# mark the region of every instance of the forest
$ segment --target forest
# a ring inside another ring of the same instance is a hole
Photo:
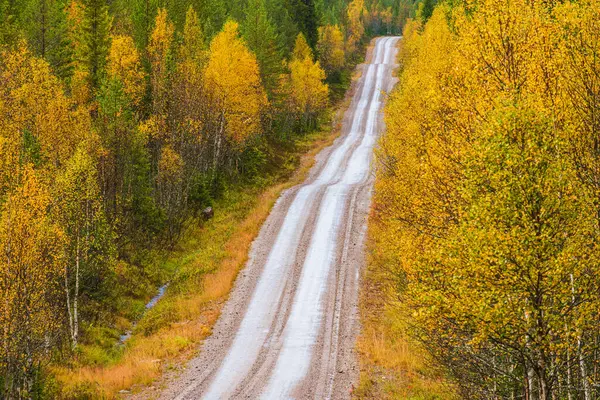
[[[0,0],[0,326],[2,330],[0,350],[0,397],[8,399],[70,397],[88,399],[88,395],[61,392],[63,381],[52,378],[58,366],[78,367],[93,358],[87,345],[98,341],[113,349],[117,327],[143,312],[143,300],[161,285],[163,276],[145,262],[151,249],[170,249],[190,222],[197,221],[200,212],[228,193],[268,185],[273,172],[283,167],[281,153],[328,121],[329,108],[344,96],[353,66],[360,61],[367,38],[397,32],[414,10],[412,1],[318,0]]]
[[[454,387],[458,399],[599,399],[600,279],[600,7],[599,1],[469,0],[438,4],[430,18],[416,18],[405,25],[400,57],[400,81],[386,108],[387,129],[377,156],[377,177],[372,233],[376,261],[386,276],[388,316],[407,322],[401,328],[427,350]]]

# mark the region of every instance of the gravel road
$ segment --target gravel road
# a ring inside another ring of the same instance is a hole
[[[384,37],[376,40],[374,48],[367,57],[368,62],[359,66],[363,73],[356,84],[353,99],[344,116],[341,135],[332,146],[321,152],[307,180],[282,194],[253,244],[248,264],[238,277],[235,286],[211,335],[204,343],[197,358],[193,359],[182,374],[167,385],[159,397],[166,399],[335,399],[348,399],[358,375],[354,346],[359,326],[357,307],[360,272],[364,262],[363,247],[373,179],[371,165],[373,150],[383,126],[381,111],[386,91],[390,91],[396,81],[392,73],[395,68],[397,37]]]

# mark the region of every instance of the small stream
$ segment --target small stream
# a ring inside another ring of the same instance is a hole
[[[166,283],[166,284],[162,286],[158,289],[158,293],[145,305],[145,312],[140,318],[149,310],[153,308],[164,295],[170,283]],[[137,322],[132,325],[131,329],[127,330],[124,334],[121,335],[119,339],[119,345],[123,345],[131,336],[133,330],[137,324]]]

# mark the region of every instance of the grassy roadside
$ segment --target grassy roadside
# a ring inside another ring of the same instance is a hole
[[[386,262],[377,252],[375,219],[372,215],[369,222],[368,263],[361,285],[360,305],[361,331],[357,344],[361,371],[358,385],[353,394],[356,399],[456,400],[450,385],[444,380],[442,372],[435,368],[435,364],[422,347],[411,339],[407,332],[406,318],[394,305],[395,276],[386,266]]]
[[[240,185],[228,188],[223,197],[214,203],[215,217],[207,222],[191,221],[173,251],[156,255],[156,270],[169,271],[171,283],[165,296],[139,322],[125,346],[114,345],[108,357],[106,347],[96,350],[102,354],[102,362],[94,363],[86,362],[66,367],[53,367],[52,371],[61,390],[60,398],[112,399],[119,397],[119,391],[136,391],[155,382],[164,372],[196,355],[199,344],[209,335],[233,286],[236,276],[246,263],[251,244],[282,191],[304,181],[314,163],[315,157],[322,149],[332,144],[341,127],[341,118],[351,99],[350,93],[331,110],[331,123],[323,124],[323,129],[298,138],[292,147],[283,151],[282,157],[286,159],[281,169],[270,179],[270,183],[261,187]],[[89,353],[96,351],[93,346],[88,346],[85,351]]]

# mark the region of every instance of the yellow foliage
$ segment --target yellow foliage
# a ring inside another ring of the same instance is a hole
[[[362,41],[365,30],[363,20],[363,16],[366,12],[364,0],[352,0],[348,5],[347,9],[348,27],[348,35],[346,45],[346,50],[348,54],[353,54],[357,49],[357,45]]]
[[[180,59],[193,61],[196,63],[201,64],[204,60],[206,53],[204,38],[204,35],[200,26],[198,16],[191,4],[187,11],[183,33],[183,43],[180,49]]]
[[[32,390],[31,381],[19,381],[24,376],[31,376],[40,363],[47,362],[50,355],[48,351],[43,351],[50,337],[57,335],[62,328],[62,317],[63,309],[59,302],[54,301],[60,294],[59,283],[64,271],[63,233],[53,221],[48,212],[51,204],[51,199],[47,189],[36,176],[31,166],[26,166],[22,172],[22,181],[20,186],[8,196],[0,211],[0,307],[0,324],[2,328],[0,352],[2,359],[2,366],[7,372],[7,376],[27,391]]]
[[[181,181],[184,165],[181,157],[172,147],[167,145],[161,149],[161,156],[159,162],[159,181],[171,184],[175,184]]]
[[[311,52],[303,36],[299,33],[296,43],[292,58],[288,65],[290,73],[282,78],[281,85],[281,91],[285,96],[289,112],[297,118],[310,125],[315,123],[316,119],[327,107],[329,90],[328,85],[324,83],[325,77],[325,72],[321,67],[318,61],[314,62]]]
[[[196,274],[197,278],[188,281],[184,291],[162,300],[153,311],[158,312],[163,305],[162,313],[167,315],[167,325],[149,335],[135,335],[127,343],[125,353],[116,363],[104,366],[83,366],[72,368],[61,367],[52,369],[64,389],[64,395],[68,398],[80,388],[91,387],[97,397],[111,399],[119,397],[118,392],[123,389],[130,389],[135,385],[149,385],[159,377],[165,366],[194,356],[201,341],[208,336],[221,311],[224,302],[235,282],[237,275],[246,263],[250,247],[275,202],[283,190],[304,181],[314,163],[315,156],[324,148],[331,145],[335,137],[328,132],[320,132],[317,137],[301,144],[299,168],[288,181],[272,186],[259,193],[254,190],[242,193],[242,203],[225,200],[218,216],[205,225],[192,224],[189,231],[182,235],[182,250],[170,255],[170,261],[180,262],[192,271],[215,271],[205,274]],[[214,246],[198,246],[208,240]]]
[[[225,136],[238,144],[251,135],[260,132],[261,126],[261,112],[267,104],[266,94],[261,84],[258,65],[256,58],[249,50],[240,37],[237,22],[230,21],[225,24],[223,30],[211,41],[209,59],[205,71],[206,87],[218,105],[219,112],[223,119]]]
[[[155,25],[150,37],[150,42],[148,48],[148,52],[153,64],[160,64],[164,63],[167,55],[170,50],[174,32],[174,28],[171,22],[169,21],[166,9],[162,8],[158,10],[158,11],[155,21]]]
[[[153,107],[154,113],[161,116],[167,113],[166,107],[168,92],[168,62],[173,40],[174,30],[173,24],[168,19],[166,8],[161,8],[158,11],[155,21],[155,25],[151,35],[148,47],[148,53],[151,64],[152,73],[151,78]]]
[[[345,62],[345,57],[343,33],[338,25],[327,25],[319,28],[319,39],[317,45],[317,50],[319,54],[319,59],[321,64],[328,74],[341,70],[344,66]]]
[[[376,217],[383,229],[374,240],[400,281],[399,300],[393,305],[401,317],[410,320],[413,332],[457,378],[464,396],[471,398],[508,397],[512,395],[566,398],[571,384],[589,396],[593,362],[574,361],[573,354],[592,358],[600,297],[597,283],[585,277],[600,274],[597,261],[599,237],[597,212],[600,154],[597,150],[597,131],[588,124],[599,110],[592,100],[600,90],[600,69],[594,60],[600,52],[598,2],[554,3],[520,0],[509,3],[492,0],[484,0],[453,7],[438,6],[424,27],[415,21],[407,23],[400,57],[403,69],[397,91],[392,95],[386,109],[387,134],[382,138],[376,187]],[[468,379],[484,376],[472,386]],[[581,376],[568,375],[577,368]]]
[[[292,54],[292,59],[301,60],[308,58],[312,60],[314,59],[314,56],[312,50],[308,44],[304,35],[301,32],[297,37],[295,41],[295,45]]]
[[[0,172],[0,182],[16,177],[15,172],[20,166],[23,133],[27,132],[40,147],[40,160],[29,160],[33,162],[49,160],[47,172],[51,172],[72,155],[80,141],[90,133],[90,119],[83,110],[73,111],[69,100],[64,94],[62,84],[51,72],[49,65],[43,60],[33,57],[23,45],[14,50],[2,52],[3,64],[0,70],[0,79],[4,83],[0,93],[0,135],[3,139],[1,143],[6,152],[2,155],[4,167]]]
[[[175,94],[182,116],[182,121],[179,122],[181,128],[190,133],[199,140],[202,136],[204,125],[200,117],[201,111],[206,105],[206,97],[204,91],[204,87],[203,74],[206,62],[207,54],[203,38],[202,30],[199,23],[198,17],[194,9],[190,6],[187,12],[183,35],[183,42],[179,49],[179,58],[176,69],[175,86]]]
[[[134,104],[139,104],[144,93],[144,74],[142,69],[139,55],[132,38],[126,35],[117,35],[112,38],[109,52],[107,70],[110,77],[118,78],[122,82],[125,92]]]

